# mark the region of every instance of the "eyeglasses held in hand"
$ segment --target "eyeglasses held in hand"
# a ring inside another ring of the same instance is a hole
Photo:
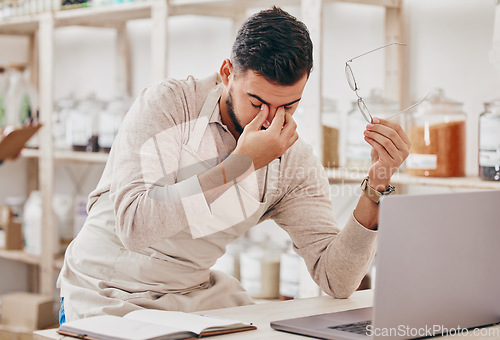
[[[357,103],[360,111],[364,118],[368,123],[372,123],[373,118],[362,97],[358,93],[359,89],[351,67],[349,65],[353,60],[373,52],[387,47],[393,45],[397,45],[406,46],[405,44],[396,42],[394,42],[369,51],[358,56],[352,58],[347,61],[345,65],[345,72],[348,83],[350,87],[355,93],[358,99]],[[387,118],[390,119],[402,113],[411,109],[420,104],[428,97],[430,93],[418,102],[403,110]]]

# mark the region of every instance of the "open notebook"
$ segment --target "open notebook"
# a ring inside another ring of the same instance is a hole
[[[59,327],[58,333],[75,337],[86,339],[99,339],[112,340],[116,339],[135,340],[174,339],[185,339],[244,331],[256,329],[251,323],[205,315],[199,315],[181,312],[156,310],[137,310],[129,313],[123,317],[108,315],[104,315],[82,319],[65,323]]]

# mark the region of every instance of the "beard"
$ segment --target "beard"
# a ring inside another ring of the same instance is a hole
[[[236,131],[241,135],[243,132],[243,128],[236,115],[234,111],[233,99],[232,94],[232,90],[228,90],[228,96],[226,100],[226,103],[228,111],[229,116],[233,124]]]

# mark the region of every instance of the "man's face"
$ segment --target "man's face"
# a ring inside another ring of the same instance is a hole
[[[284,86],[271,83],[264,78],[253,71],[249,70],[244,73],[235,74],[234,70],[228,78],[226,89],[228,94],[222,98],[221,109],[227,112],[223,112],[223,119],[228,118],[231,122],[225,122],[230,128],[236,132],[238,136],[242,133],[245,126],[254,119],[259,112],[262,104],[269,105],[269,113],[267,121],[264,125],[266,129],[272,122],[279,107],[284,107],[285,111],[293,115],[301,98],[307,79],[307,74],[296,83],[290,86]]]

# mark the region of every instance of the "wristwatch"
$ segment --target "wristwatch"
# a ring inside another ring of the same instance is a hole
[[[368,176],[363,179],[363,180],[361,184],[361,188],[365,195],[378,205],[382,196],[386,196],[395,193],[395,187],[391,185],[390,184],[388,188],[381,192],[377,190],[376,190],[369,185],[368,186],[369,176]]]

